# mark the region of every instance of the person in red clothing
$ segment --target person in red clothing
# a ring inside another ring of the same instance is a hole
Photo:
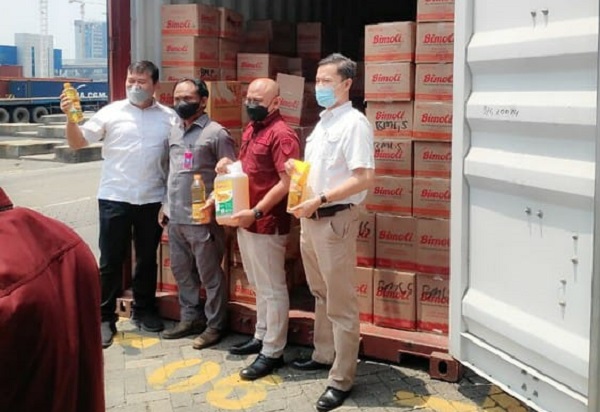
[[[100,335],[100,290],[99,273],[95,258],[89,248],[78,235],[62,223],[25,208],[14,208],[4,191],[0,187],[0,411],[21,412],[43,411],[54,412],[101,412],[105,411],[103,380],[103,365]]]
[[[285,122],[278,111],[281,100],[277,83],[271,79],[261,78],[253,81],[249,86],[245,103],[250,121],[243,133],[239,157],[243,170],[249,177],[250,209],[239,212],[232,217],[239,222],[237,236],[243,263],[250,285],[254,288],[256,295],[257,322],[253,339],[231,348],[230,354],[259,354],[252,364],[240,372],[240,377],[245,380],[254,380],[269,374],[275,369],[283,365],[283,353],[287,340],[289,302],[284,265],[287,236],[290,230],[291,217],[286,211],[290,179],[285,170],[286,160],[299,157],[299,138]],[[226,158],[217,163],[217,173],[224,173],[226,165],[232,162]]]

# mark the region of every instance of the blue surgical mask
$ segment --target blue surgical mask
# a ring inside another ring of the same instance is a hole
[[[135,105],[142,105],[148,101],[151,97],[149,93],[145,90],[139,87],[132,86],[134,87],[128,87],[126,90],[127,97],[130,102]]]
[[[315,89],[316,94],[316,98],[318,105],[327,109],[333,106],[336,102],[336,98],[333,86],[316,86]]]

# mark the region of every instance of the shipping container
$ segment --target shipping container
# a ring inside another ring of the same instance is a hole
[[[0,65],[18,65],[17,56],[17,47],[15,46],[4,45],[0,45]]]
[[[462,363],[540,412],[600,412],[599,400],[600,248],[595,240],[600,236],[600,220],[595,212],[600,210],[600,168],[595,167],[600,154],[598,117],[598,51],[599,7],[597,0],[549,0],[545,2],[456,0],[453,54],[445,47],[442,61],[453,55],[452,170],[449,337],[419,332],[409,333],[363,324],[362,352],[388,360],[422,346],[440,346]],[[333,39],[338,51],[360,60],[364,25],[393,21],[415,21],[417,1],[347,0],[342,8],[336,0],[212,1],[202,3],[234,8],[247,20],[272,19],[293,22],[322,22],[325,35]],[[149,59],[160,65],[160,10],[163,0],[125,1],[109,0],[112,39],[121,46],[110,51],[111,78],[124,80],[130,60]],[[312,328],[310,312],[295,311],[291,317],[290,340],[306,342]],[[234,329],[252,332],[253,305],[231,305]],[[117,81],[111,84],[112,98],[124,98],[124,83]],[[424,44],[439,37],[446,43],[451,39],[446,32],[422,38]],[[436,51],[427,56],[436,59]]]

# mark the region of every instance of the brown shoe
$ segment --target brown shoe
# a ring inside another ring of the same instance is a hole
[[[217,343],[221,340],[222,336],[220,331],[207,327],[198,337],[194,339],[193,344],[193,349],[202,349],[213,345]]]
[[[205,327],[205,323],[200,320],[196,320],[192,321],[181,321],[174,327],[170,329],[163,332],[162,335],[163,339],[179,339],[187,336],[200,334],[204,331]]]

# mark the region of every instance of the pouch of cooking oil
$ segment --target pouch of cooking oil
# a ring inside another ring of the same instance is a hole
[[[307,187],[308,177],[310,170],[310,165],[309,163],[294,159],[294,169],[290,177],[290,184],[288,197],[287,210],[288,211],[301,203],[306,199],[307,193]]]

